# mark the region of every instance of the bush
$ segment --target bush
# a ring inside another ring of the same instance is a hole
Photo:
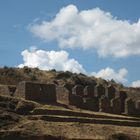
[[[61,72],[57,74],[56,79],[67,79],[71,77],[72,75],[72,73],[67,71],[65,72]]]

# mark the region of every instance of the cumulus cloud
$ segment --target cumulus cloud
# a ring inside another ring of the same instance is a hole
[[[91,74],[98,78],[102,78],[107,80],[111,80],[112,79],[116,81],[117,82],[124,83],[128,82],[127,81],[126,77],[128,72],[127,69],[123,68],[119,69],[121,70],[116,71],[113,69],[108,67],[104,69],[103,69],[96,73],[97,72],[94,72]]]
[[[108,12],[106,12],[98,8],[96,8],[88,10],[79,11],[75,5],[69,5],[65,7],[64,7],[57,13],[55,18],[50,21],[43,21],[40,23],[34,23],[29,26],[29,30],[35,35],[47,42],[56,40],[61,48],[74,48],[79,47],[85,49],[91,49],[96,50],[99,55],[99,56],[103,57],[112,56],[117,58],[120,57],[125,57],[133,55],[140,55],[140,20],[134,23],[130,23],[129,21],[124,20],[120,20],[115,17]]]
[[[132,82],[132,85],[130,86],[135,87],[140,87],[140,80],[139,80]]]
[[[19,65],[20,68],[25,66],[32,67],[32,68],[37,67],[43,70],[49,70],[53,69],[66,71],[70,71],[76,73],[85,73],[85,71],[82,65],[78,63],[75,59],[69,58],[69,54],[65,51],[50,51],[40,50],[36,50],[35,47],[32,47],[30,50],[26,50],[22,51],[21,56],[22,54],[24,63]]]
[[[83,73],[88,75],[92,75],[98,78],[99,77],[103,78],[104,79],[109,80],[113,79],[118,82],[124,83],[128,80],[126,79],[127,71],[125,68],[121,68],[118,72],[113,69],[108,67],[99,71],[100,72],[94,72],[90,73],[85,70],[82,64],[81,64],[76,60],[73,58],[69,58],[69,53],[63,50],[59,51],[53,51],[37,50],[35,46],[32,46],[28,51],[27,49],[21,52],[21,54],[23,57],[23,64],[18,65],[18,67],[23,68],[21,67],[27,66],[32,68],[37,67],[43,70],[49,70],[53,69],[66,71],[70,71],[76,73]]]

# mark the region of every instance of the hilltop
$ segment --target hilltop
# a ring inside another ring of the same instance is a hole
[[[66,105],[58,103],[41,103],[33,101],[25,100],[24,98],[13,96],[15,97],[9,96],[3,93],[0,97],[0,140],[10,140],[12,139],[17,140],[21,139],[22,140],[139,140],[140,136],[140,117],[129,116],[121,114],[113,114],[102,112],[98,112],[79,108],[75,106],[70,105]],[[11,68],[5,67],[0,69],[0,83],[1,87],[8,85],[11,87],[15,87],[22,81],[27,81],[44,84],[48,83],[54,83],[55,85],[59,85],[70,84],[74,86],[79,84],[85,86],[90,85],[101,84],[105,86],[113,85],[116,89],[126,91],[129,97],[133,98],[135,101],[140,99],[140,88],[134,88],[126,87],[112,80],[108,81],[100,78],[90,77],[80,73],[80,74],[73,73],[53,70],[47,71],[43,71],[36,68],[31,68],[25,67],[21,69],[17,68]]]
[[[81,73],[80,74],[72,73],[68,71],[64,72],[65,71],[56,71],[55,69],[47,71],[45,70],[41,70],[37,68],[30,68],[26,67],[22,68],[17,68],[3,67],[5,68],[0,68],[0,85],[17,85],[19,82],[24,81],[29,81],[41,83],[54,83],[62,85],[68,83],[75,85],[79,84],[84,86],[89,85],[95,84],[95,83],[104,85],[105,86],[110,85],[110,84],[117,88],[118,90],[122,90],[127,91],[127,92],[131,98],[136,99],[140,99],[140,88],[125,87],[123,84],[115,82],[114,80],[108,81],[105,80],[101,78],[97,78],[93,76],[88,76]]]

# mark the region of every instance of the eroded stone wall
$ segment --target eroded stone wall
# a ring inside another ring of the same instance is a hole
[[[77,85],[73,87],[72,92],[70,95],[70,104],[80,108],[86,109],[94,111],[98,111],[103,112],[115,114],[123,114],[135,116],[140,116],[140,101],[137,101],[136,103],[127,97],[127,93],[124,91],[117,91],[117,89],[111,85],[106,87],[105,87],[102,85],[90,86],[86,86],[84,87],[80,85]]]
[[[9,96],[13,96],[25,98],[25,99],[39,102],[48,103],[57,103],[55,102],[62,103],[62,104],[75,106],[79,108],[95,111],[97,111],[116,114],[124,114],[134,116],[140,116],[140,100],[135,102],[133,99],[129,98],[128,97],[126,92],[124,91],[118,91],[115,87],[111,85],[104,87],[103,85],[99,84],[95,86],[96,85],[89,85],[84,87],[83,85],[75,85],[75,86],[68,84],[64,85],[46,84],[35,83],[31,82],[23,81],[18,84],[17,88],[13,86],[0,86],[0,94],[3,94]]]
[[[10,96],[14,96],[15,90],[16,90],[16,86],[6,85],[0,85],[0,94],[3,95]]]
[[[39,102],[53,103],[56,102],[56,86],[53,84],[44,84],[29,82],[21,82],[17,87],[17,89],[15,95],[19,97],[22,97],[28,100],[31,100]]]

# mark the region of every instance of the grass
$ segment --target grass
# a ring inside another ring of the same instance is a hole
[[[1,127],[0,130],[0,139],[3,140],[3,138],[1,137],[7,136],[7,140],[13,139],[16,140],[20,139],[25,140],[30,138],[35,139],[44,137],[48,138],[48,136],[51,136],[51,138],[58,138],[58,140],[60,140],[60,138],[67,140],[73,139],[82,140],[92,140],[94,139],[109,140],[110,137],[113,137],[126,136],[132,139],[138,140],[140,136],[140,127],[134,127],[138,125],[136,124],[134,125],[130,127],[131,126],[125,126],[124,122],[125,124],[127,121],[127,124],[136,122],[132,120],[137,118],[118,115],[115,115],[104,113],[88,111],[76,108],[72,108],[68,109],[64,107],[60,106],[52,105],[41,105],[37,103],[31,101],[27,101],[22,99],[3,96],[0,96],[0,102],[4,102],[8,104],[12,101],[17,101],[16,104],[17,106],[19,102],[24,107],[27,105],[33,105],[35,111],[35,109],[46,110],[55,111],[60,111],[62,114],[44,115],[32,115],[34,114],[20,115],[16,113],[18,112],[11,112],[7,110],[1,109],[0,117],[5,115],[7,116],[11,116],[13,118],[19,118],[19,121],[15,123],[11,123],[9,117],[7,119],[5,123],[9,121],[9,124]],[[81,114],[79,113],[86,114],[88,115],[86,116],[82,116],[76,114]],[[116,123],[117,124],[112,124],[110,123],[111,121]],[[63,112],[69,113],[64,115]],[[122,126],[117,125],[119,122]],[[53,121],[53,119],[59,121]],[[104,124],[101,124],[103,120]],[[69,115],[70,112],[71,115]],[[94,117],[91,116],[93,115]]]

